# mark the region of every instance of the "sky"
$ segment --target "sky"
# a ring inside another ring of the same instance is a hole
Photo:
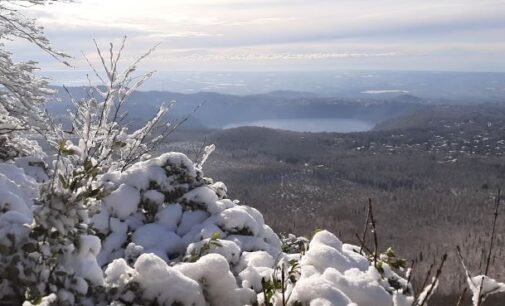
[[[57,3],[49,6],[28,8],[27,14],[36,18],[56,48],[73,56],[71,62],[75,70],[87,69],[82,52],[96,63],[97,57],[93,47],[93,38],[106,49],[109,42],[118,43],[124,35],[128,36],[125,60],[138,56],[151,47],[160,44],[144,64],[144,68],[162,71],[308,71],[350,69],[365,70],[505,71],[505,0],[262,0],[82,0],[75,3]],[[23,43],[15,42],[10,45],[18,58],[36,59],[45,70],[65,70],[64,66],[38,50]]]

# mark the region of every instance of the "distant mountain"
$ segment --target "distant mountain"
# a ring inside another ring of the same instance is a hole
[[[285,91],[277,91],[261,94],[243,96],[222,94],[210,92],[201,92],[193,94],[185,94],[169,92],[153,91],[142,92],[140,91],[133,94],[126,105],[125,110],[128,114],[128,120],[134,124],[146,120],[155,114],[160,105],[172,101],[176,101],[169,116],[174,120],[191,115],[191,119],[184,126],[188,128],[221,128],[230,124],[257,120],[276,119],[315,118],[356,119],[366,121],[374,124],[412,112],[420,108],[423,103],[423,99],[410,95],[397,95],[386,99],[382,98],[352,99],[346,98],[323,97],[307,92]],[[48,110],[56,115],[65,117],[69,102],[68,94],[61,88],[57,88],[58,92],[55,99],[63,102],[53,102],[48,105]],[[75,99],[85,98],[88,94],[85,87],[72,87],[68,90]]]
[[[463,132],[463,125],[467,129],[470,122],[472,128],[478,127],[481,128],[493,128],[505,126],[505,106],[498,104],[486,103],[478,105],[434,105],[424,106],[413,112],[402,116],[389,119],[376,125],[375,130],[413,129],[439,129],[443,130],[452,127],[458,128]]]
[[[475,104],[489,102],[505,102],[505,73],[461,72],[417,71],[366,71],[308,71],[260,72],[187,72],[161,71],[156,73],[153,78],[143,85],[143,90],[160,90],[166,92],[197,93],[203,91],[227,94],[246,95],[271,92],[299,92],[314,93],[319,96],[353,98],[369,98],[374,95],[380,98],[390,98],[394,95],[406,93],[436,102],[441,102]],[[49,74],[56,85],[65,84],[73,80],[82,80],[84,75],[81,70],[73,73],[65,72],[53,72]],[[85,78],[82,84],[87,84]]]
[[[275,90],[277,91],[273,91],[266,93],[262,94],[258,94],[260,95],[273,97],[282,98],[292,99],[303,98],[312,98],[319,97],[320,95],[310,92],[299,91],[285,90]]]

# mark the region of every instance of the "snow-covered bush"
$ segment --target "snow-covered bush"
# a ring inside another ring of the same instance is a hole
[[[0,168],[0,204],[2,208],[0,215],[0,273],[2,277],[0,295],[0,300],[9,302],[13,305],[20,304],[23,300],[36,303],[45,296],[54,294],[60,303],[81,304],[88,300],[87,295],[91,286],[103,286],[103,272],[95,261],[102,242],[88,229],[87,212],[82,200],[76,199],[76,193],[56,187],[49,183],[37,183],[35,179],[25,174],[24,170],[12,164],[1,163]],[[46,188],[52,188],[49,192]]]

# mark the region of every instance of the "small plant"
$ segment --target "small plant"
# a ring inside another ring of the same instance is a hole
[[[377,231],[373,211],[372,199],[368,200],[368,210],[363,233],[361,238],[357,233],[356,236],[361,245],[359,253],[366,256],[369,261],[394,290],[399,291],[407,295],[413,296],[415,300],[410,304],[413,306],[426,306],[438,286],[443,267],[447,259],[446,253],[442,256],[440,264],[434,276],[431,276],[433,265],[430,268],[421,287],[423,289],[416,293],[411,282],[414,265],[413,261],[411,267],[405,272],[407,279],[406,283],[400,281],[400,277],[396,273],[386,272],[385,268],[386,266],[395,270],[400,273],[404,273],[407,266],[407,261],[397,256],[391,247],[388,247],[385,252],[381,253],[378,252],[379,247]],[[373,241],[374,245],[373,250],[368,247],[365,242],[368,230],[373,234]]]
[[[501,191],[499,188],[495,200],[495,207],[491,229],[489,246],[486,259],[486,264],[482,275],[472,276],[466,265],[459,246],[457,246],[457,253],[464,271],[466,280],[469,288],[472,294],[472,306],[482,306],[486,299],[491,295],[502,292],[505,292],[505,283],[501,283],[493,279],[488,276],[493,252],[496,235],[496,227],[499,213],[501,198]],[[458,306],[462,303],[466,290],[464,290],[458,300]]]
[[[282,302],[282,306],[287,306],[289,302],[290,296],[287,292],[288,292],[288,287],[294,287],[294,286],[300,277],[301,274],[299,262],[296,260],[290,260],[286,263],[281,263],[275,267],[272,277],[269,281],[264,278],[261,280],[263,297],[264,299],[264,306],[273,306],[272,302],[275,297],[280,298]]]
[[[308,249],[309,241],[308,239],[302,236],[298,237],[292,234],[289,234],[285,235],[281,234],[282,247],[282,251],[286,253],[291,254],[299,253],[303,255],[307,250]]]
[[[212,234],[210,238],[199,248],[195,249],[191,254],[191,255],[184,258],[185,263],[186,262],[195,262],[203,256],[207,254],[211,251],[212,248],[222,247],[222,245],[219,241],[220,237],[220,234],[221,233],[217,232]]]

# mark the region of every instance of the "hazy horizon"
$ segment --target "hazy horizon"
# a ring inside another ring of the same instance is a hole
[[[343,97],[379,97],[394,94],[409,94],[423,98],[442,99],[478,99],[483,102],[488,101],[502,101],[505,96],[505,73],[496,72],[405,71],[377,70],[329,70],[325,71],[158,71],[142,86],[141,91],[165,91],[190,94],[200,92],[214,92],[224,94],[244,95],[268,93],[278,91],[288,91],[307,92],[322,96]],[[41,74],[50,78],[53,86],[86,86],[88,82],[86,75],[94,76],[90,71],[42,71]]]

